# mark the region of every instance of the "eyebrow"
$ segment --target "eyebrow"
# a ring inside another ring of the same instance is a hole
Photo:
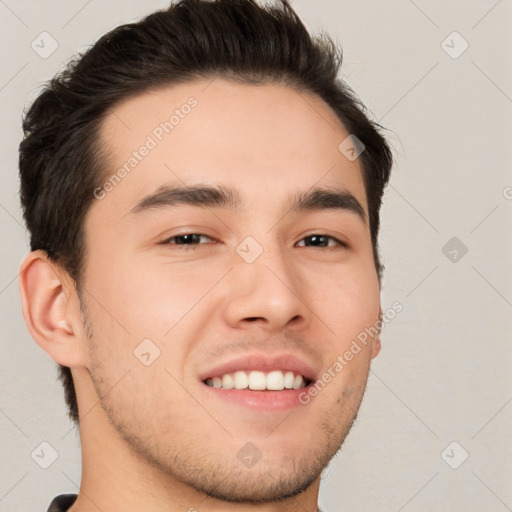
[[[239,210],[242,205],[241,197],[237,189],[221,185],[198,184],[191,186],[182,185],[170,186],[163,186],[145,197],[128,213],[135,214],[146,211],[183,205],[206,208],[211,207]],[[289,196],[291,206],[290,211],[297,213],[327,210],[344,210],[356,214],[365,225],[367,221],[366,212],[361,204],[352,193],[345,189],[317,187],[313,187],[306,191],[294,193]]]

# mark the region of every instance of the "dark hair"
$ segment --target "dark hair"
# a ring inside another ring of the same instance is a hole
[[[369,209],[369,220],[375,265],[380,283],[383,267],[380,263],[378,247],[379,213],[384,189],[389,179],[392,163],[391,150],[379,132],[380,126],[368,119],[363,105],[338,75],[342,60],[342,52],[326,34],[312,37],[286,0],[280,0],[279,5],[262,7],[254,0],[181,0],[164,10],[154,12],[138,22],[120,26],[103,36],[86,52],[78,55],[58,74],[46,83],[42,92],[24,114],[23,124],[24,138],[19,147],[20,193],[24,216],[31,238],[31,250],[43,250],[52,261],[59,263],[69,274],[80,293],[80,279],[86,256],[84,237],[84,218],[94,198],[93,191],[101,184],[106,160],[98,136],[99,125],[118,102],[151,89],[216,76],[252,84],[284,83],[298,90],[316,94],[330,106],[350,134],[354,135],[365,145],[360,160]],[[70,369],[59,364],[59,377],[63,383],[70,418],[78,424],[78,408]]]

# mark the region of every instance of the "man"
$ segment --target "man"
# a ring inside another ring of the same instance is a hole
[[[59,365],[70,415],[79,427],[82,447],[82,477],[80,493],[57,496],[48,511],[98,511],[317,511],[320,474],[345,440],[360,407],[372,359],[380,351],[380,285],[382,269],[378,252],[379,209],[392,164],[390,149],[348,88],[337,77],[342,55],[327,37],[313,39],[286,1],[265,9],[252,0],[183,0],[136,23],[114,29],[49,83],[24,116],[24,139],[20,146],[21,199],[33,249],[21,264],[20,285],[24,317],[34,339]]]

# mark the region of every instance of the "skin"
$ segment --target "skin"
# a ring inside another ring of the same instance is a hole
[[[106,118],[99,135],[111,158],[105,179],[121,167],[158,124],[193,95],[199,103],[104,199],[94,201],[85,220],[87,255],[83,276],[82,303],[67,273],[36,250],[22,263],[20,285],[24,316],[33,338],[56,362],[71,367],[79,403],[83,471],[80,492],[72,511],[122,510],[181,511],[316,511],[321,471],[343,443],[360,406],[372,360],[380,351],[379,337],[373,338],[311,402],[283,411],[258,411],[213,397],[197,376],[217,362],[248,352],[268,354],[291,352],[310,362],[321,375],[349,348],[354,337],[379,319],[380,291],[373,259],[369,227],[355,213],[341,209],[290,214],[289,194],[319,185],[350,190],[368,213],[359,160],[351,162],[337,149],[348,133],[326,104],[316,96],[298,92],[283,85],[241,85],[220,78],[179,85],[140,95],[118,104]],[[191,185],[201,183],[236,186],[243,201],[239,210],[177,206],[129,214],[143,196],[172,183]],[[249,235],[264,249],[261,255],[250,265],[240,257],[235,248]],[[160,349],[160,356],[146,367],[133,353],[143,339],[149,339]],[[258,449],[262,458],[249,469],[236,456],[248,441]],[[208,235],[193,247],[161,242],[183,233]],[[347,242],[348,248],[329,241],[329,247],[315,246],[303,239],[312,234],[324,234]]]

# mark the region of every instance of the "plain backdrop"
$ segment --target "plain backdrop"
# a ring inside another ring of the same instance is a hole
[[[381,298],[384,310],[399,300],[404,310],[383,328],[382,351],[373,364],[367,390],[357,422],[338,455],[324,472],[320,498],[325,511],[512,511],[512,372],[512,281],[510,272],[512,252],[512,106],[511,31],[512,7],[510,0],[451,1],[401,0],[386,1],[294,0],[292,4],[311,31],[325,30],[343,46],[345,56],[342,74],[368,107],[372,117],[386,127],[397,160],[384,199],[380,245],[386,267]],[[17,151],[22,136],[21,116],[45,80],[51,78],[74,53],[87,47],[108,30],[169,4],[164,0],[56,0],[39,3],[26,0],[0,0],[0,131],[0,229],[1,251],[0,297],[1,333],[0,370],[0,511],[44,511],[55,494],[78,491],[81,469],[79,439],[66,415],[63,394],[54,363],[32,340],[22,318],[17,283],[18,266],[29,247],[19,205]],[[47,470],[38,465],[32,453],[48,442],[59,456]],[[50,56],[32,49],[42,36],[47,38],[46,51],[59,44]]]

